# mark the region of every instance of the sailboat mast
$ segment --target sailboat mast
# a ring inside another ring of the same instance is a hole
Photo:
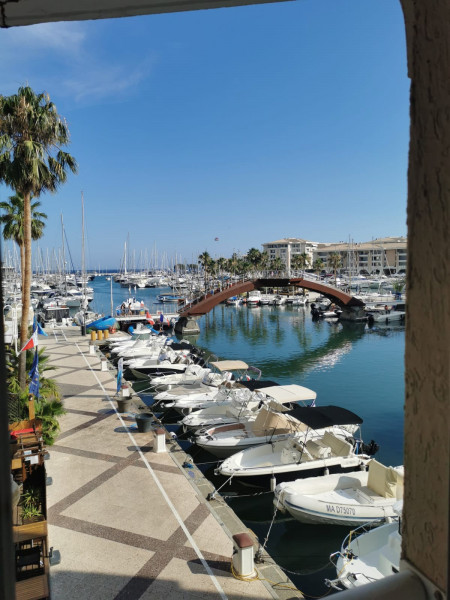
[[[81,256],[82,296],[83,323],[82,331],[82,335],[86,335],[86,311],[87,307],[86,296],[86,288],[85,265],[85,234],[84,211],[84,196],[82,190],[81,195],[81,201],[82,223],[82,241]]]
[[[63,215],[61,212],[61,221],[62,243],[62,269],[64,285],[65,294],[67,297],[67,283],[65,267],[65,253],[64,232]]]

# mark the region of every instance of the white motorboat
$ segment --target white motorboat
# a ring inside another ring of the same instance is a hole
[[[157,360],[145,358],[141,360],[138,359],[129,365],[124,372],[124,378],[132,380],[144,380],[149,381],[149,376],[154,376],[176,374],[184,373],[190,362],[189,357],[177,356],[175,354],[175,358],[169,357],[162,360]]]
[[[398,304],[394,305],[390,308],[386,305],[383,310],[379,311],[373,312],[368,313],[368,323],[388,323],[396,321],[404,322],[406,317],[406,306],[403,302]]]
[[[305,432],[307,427],[292,415],[292,403],[314,401],[317,393],[300,385],[287,385],[262,388],[257,390],[263,398],[267,399],[267,404],[261,407],[259,411],[243,416],[233,425],[214,426],[197,432],[195,442],[200,447],[219,457],[224,458],[247,448],[262,444],[273,443],[287,438],[298,432]]]
[[[259,380],[261,376],[261,371],[255,367],[251,367],[242,361],[233,360],[225,360],[223,361],[212,361],[209,363],[215,370],[215,372],[205,374],[204,379],[198,383],[195,387],[190,386],[187,388],[184,386],[176,387],[160,393],[155,396],[155,400],[164,401],[176,401],[183,397],[190,396],[205,391],[210,391],[211,387],[218,387],[229,382],[230,388],[234,382],[242,380]],[[238,373],[237,377],[233,379],[233,373]]]
[[[148,343],[149,339],[154,337],[156,339],[162,344],[164,343],[166,338],[162,336],[158,336],[152,332],[149,328],[144,327],[134,331],[126,337],[120,340],[115,339],[110,341],[106,340],[105,344],[109,342],[109,348],[111,352],[116,353],[120,350],[127,348],[131,348],[138,340],[143,340]],[[172,342],[167,342],[168,345]]]
[[[203,385],[193,389],[188,388],[175,388],[155,396],[155,400],[160,403],[163,402],[166,408],[174,408],[184,415],[188,414],[193,410],[202,409],[212,405],[217,406],[222,403],[227,404],[231,403],[231,398],[228,392],[236,385],[240,385],[241,380],[245,388],[244,380],[251,380],[249,373],[256,372],[256,380],[260,379],[261,374],[260,370],[253,367],[249,367],[245,362],[236,360],[227,360],[208,363],[217,370],[216,377],[211,379],[211,383]],[[233,373],[241,373],[237,378],[233,379]]]
[[[403,467],[387,467],[373,459],[368,462],[368,471],[358,471],[341,474],[334,474],[308,478],[278,484],[275,490],[274,504],[283,512],[287,512],[298,521],[307,523],[357,526],[372,521],[377,521],[395,517],[394,505],[403,497]]]
[[[234,297],[231,297],[226,300],[226,304],[232,306],[236,306],[241,304],[242,303],[242,299],[241,298],[237,296],[232,296]]]
[[[139,339],[131,346],[112,350],[112,353],[118,357],[122,357],[127,360],[140,357],[157,357],[162,350],[168,350],[172,343],[171,338],[160,338],[157,336],[152,336],[151,338],[145,339]]]
[[[151,376],[150,381],[151,385],[159,391],[171,389],[176,386],[190,386],[194,387],[203,381],[205,376],[211,373],[211,369],[207,367],[204,367],[198,364],[189,364],[184,372],[168,375]]]
[[[287,481],[331,473],[343,473],[365,468],[372,455],[379,449],[373,440],[368,446],[354,437],[363,420],[351,411],[335,406],[305,407],[298,406],[293,413],[297,419],[307,426],[307,430],[281,441],[264,444],[238,452],[225,460],[216,471],[220,475],[233,478],[249,485],[265,487],[272,486],[277,482]]]
[[[306,297],[308,296],[298,295],[291,298],[291,302],[290,303],[295,306],[306,306],[307,302],[308,304],[308,298]]]
[[[259,305],[261,297],[261,293],[260,290],[253,290],[249,292],[248,293],[247,302],[247,306],[255,306]]]
[[[211,392],[217,393],[217,389],[222,385],[228,382],[231,378],[231,374],[206,373],[201,382],[194,386],[178,386],[166,391],[158,393],[154,396],[155,401],[167,403],[177,403],[180,399],[187,400],[194,399],[196,400],[205,394],[209,396]]]
[[[268,305],[273,303],[273,296],[268,294],[262,294],[260,297],[259,304],[262,305]]]
[[[223,404],[229,404],[231,401],[230,394],[231,390],[223,386],[217,387],[211,387],[207,390],[197,390],[196,392],[188,393],[177,399],[169,401],[155,398],[156,402],[155,404],[165,409],[174,409],[183,415],[186,415],[193,411],[211,406],[217,406]]]
[[[145,334],[142,336],[135,336],[121,340],[112,342],[110,346],[111,353],[114,355],[118,355],[122,351],[129,349],[148,346],[151,336]],[[172,342],[172,340],[168,341],[168,338],[162,338],[162,342],[169,346]]]
[[[399,572],[401,549],[400,517],[403,502],[399,501],[395,508],[398,517],[394,520],[376,527],[365,525],[351,532],[343,541],[340,552],[335,553],[330,556],[330,560],[335,562],[338,577],[334,580],[324,582],[329,586],[339,590],[358,587]]]
[[[280,306],[286,304],[286,298],[285,296],[277,295],[273,298],[273,304],[277,306]]]
[[[253,417],[255,419],[257,413],[268,398],[260,390],[279,385],[275,382],[271,381],[240,381],[239,385],[253,392],[249,395],[245,390],[240,390],[236,388],[230,398],[230,404],[215,405],[202,409],[198,410],[184,417],[180,422],[184,430],[197,430],[202,428],[237,423],[242,419]]]

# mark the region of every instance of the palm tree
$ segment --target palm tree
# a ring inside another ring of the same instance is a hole
[[[303,253],[301,254],[297,254],[293,255],[291,261],[291,265],[294,270],[300,270],[304,271],[304,270],[310,262],[310,258],[308,254],[307,253]]]
[[[55,192],[60,185],[66,181],[68,170],[76,173],[77,167],[75,159],[61,148],[69,143],[69,133],[66,123],[58,114],[55,106],[46,93],[37,94],[28,86],[20,87],[17,94],[9,96],[0,96],[0,180],[22,195],[24,204],[23,219],[24,263],[20,336],[21,346],[25,343],[28,333],[27,321],[29,312],[31,277],[32,272],[31,261],[31,242],[32,238],[31,221],[31,199],[47,191]],[[21,358],[19,373],[20,384],[23,390],[26,384],[25,369],[25,357]]]
[[[268,267],[270,262],[269,255],[267,251],[265,251],[261,253],[260,257],[260,261],[259,265],[260,267],[263,271],[267,270]]]
[[[20,250],[22,289],[23,291],[23,277],[25,265],[24,232],[24,204],[23,195],[19,193],[9,197],[9,202],[0,202],[0,209],[6,212],[0,216],[0,223],[4,225],[3,234],[3,239],[8,240],[13,239],[18,245]],[[45,224],[42,219],[46,219],[47,215],[36,210],[42,204],[37,201],[30,205],[31,213],[31,237],[34,242],[42,237]]]
[[[224,271],[226,270],[227,266],[227,259],[223,257],[219,257],[216,262],[219,273],[220,283],[221,287],[222,286],[224,278]]]
[[[233,273],[233,276],[236,272],[236,270],[239,260],[239,256],[235,253],[234,252],[229,260],[228,258],[228,264],[227,269],[228,267],[229,272]]]
[[[207,286],[207,278],[208,274],[212,269],[212,265],[214,262],[209,253],[205,250],[203,253],[198,256],[198,263],[202,266],[204,273],[204,280],[205,292],[206,294]]]
[[[286,266],[284,262],[281,258],[281,257],[278,256],[271,260],[270,265],[270,269],[276,272],[278,274],[277,275],[281,272],[285,270]]]
[[[328,257],[328,266],[333,270],[334,274],[335,281],[335,285],[337,285],[337,273],[338,269],[342,267],[342,259],[341,255],[337,252],[332,252]]]
[[[318,274],[323,270],[325,265],[324,261],[320,258],[319,258],[315,260],[313,264],[313,268],[315,273]]]
[[[255,271],[259,267],[261,259],[261,253],[258,249],[254,248],[251,248],[247,253],[246,259],[250,264],[253,268]]]

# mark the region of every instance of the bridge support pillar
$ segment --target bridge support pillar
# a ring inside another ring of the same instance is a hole
[[[195,318],[191,316],[185,317],[180,317],[175,325],[175,332],[184,335],[195,335],[200,333],[200,329],[197,322]]]
[[[342,312],[340,316],[340,320],[345,321],[352,321],[357,322],[364,321],[368,318],[365,312],[364,307],[358,306],[353,306],[351,307],[343,307]]]

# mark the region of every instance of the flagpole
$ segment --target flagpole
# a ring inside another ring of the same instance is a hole
[[[34,396],[33,394],[29,394],[28,401],[28,408],[29,420],[31,421],[35,419],[35,409]]]
[[[112,281],[113,277],[111,275],[110,280],[110,299],[111,315],[112,317],[115,316],[113,312],[113,294]]]
[[[81,335],[86,337],[86,291],[85,258],[85,242],[84,219],[84,196],[82,190],[81,195],[82,221],[82,256],[81,254],[82,262],[82,308],[83,312],[82,327]]]

